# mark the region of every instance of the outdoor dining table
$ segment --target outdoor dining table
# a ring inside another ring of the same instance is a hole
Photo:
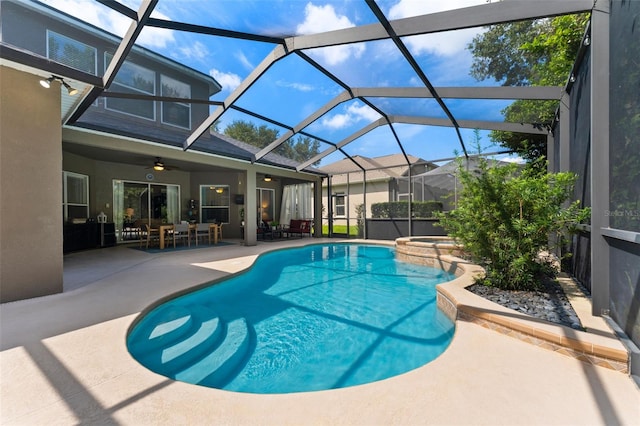
[[[209,226],[209,244],[211,244],[212,235],[213,233],[213,238],[214,244],[218,244],[218,229],[219,225],[212,222]]]
[[[173,230],[174,226],[173,224],[164,224],[159,226],[159,248],[164,250],[165,246],[165,233],[170,230]]]

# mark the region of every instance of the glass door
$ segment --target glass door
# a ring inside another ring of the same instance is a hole
[[[273,189],[261,188],[256,188],[256,199],[258,204],[257,209],[258,227],[260,224],[260,222],[265,221],[268,223],[275,221],[275,211],[274,207],[275,203],[275,192]]]
[[[139,232],[136,230],[145,224],[180,223],[179,192],[179,186],[114,180],[113,184],[114,208],[114,218],[118,242],[140,239]]]

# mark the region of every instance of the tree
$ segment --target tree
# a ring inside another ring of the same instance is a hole
[[[253,123],[240,120],[235,120],[223,130],[225,135],[260,148],[264,148],[277,139],[279,135],[279,130],[269,128],[265,125],[257,126]],[[286,158],[288,158],[300,163],[308,160],[319,153],[320,142],[316,140],[299,134],[296,139],[290,138],[279,146],[273,152]]]
[[[589,14],[579,14],[539,20],[516,22],[492,26],[485,32],[475,37],[468,46],[474,57],[470,75],[479,80],[493,78],[506,86],[539,85],[563,85],[567,79],[577,55]],[[517,100],[503,111],[506,121],[531,123],[543,127],[549,126],[553,119],[557,105],[556,101]],[[546,135],[531,135],[498,131],[493,131],[490,135],[491,140],[517,152],[526,159],[534,160],[546,154]]]
[[[225,128],[224,133],[226,135],[237,140],[262,148],[266,147],[266,146],[278,138],[278,130],[268,128],[265,124],[258,127],[253,123],[240,120],[235,120]]]
[[[457,209],[439,216],[441,224],[454,239],[464,245],[465,252],[469,253],[474,261],[483,266],[486,271],[485,279],[479,280],[484,284],[505,289],[528,290],[539,288],[544,276],[552,276],[554,271],[549,262],[540,256],[541,252],[554,249],[549,244],[549,236],[562,234],[588,217],[589,209],[579,209],[579,200],[564,208],[571,194],[576,176],[570,172],[552,174],[539,172],[547,167],[528,163],[522,172],[516,164],[491,168],[488,160],[481,158],[478,171],[467,171],[461,161],[458,174],[462,189],[458,196]]]

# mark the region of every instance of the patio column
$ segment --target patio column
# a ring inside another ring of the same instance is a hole
[[[547,172],[552,173],[557,172],[554,170],[555,158],[555,151],[554,153],[555,145],[555,139],[552,133],[549,133],[547,137],[547,151],[546,155],[548,164],[547,165]]]
[[[592,297],[592,313],[597,316],[608,314],[609,306],[610,275],[609,246],[603,234],[603,229],[609,228],[609,218],[607,214],[609,209],[609,49],[609,24],[610,4],[609,0],[598,0],[593,7],[591,19],[591,54],[590,58],[591,76],[591,127],[590,131],[591,137],[590,161],[591,169],[591,269]]]
[[[244,244],[248,246],[254,246],[258,243],[256,242],[257,224],[257,213],[256,182],[256,173],[254,169],[248,169],[245,173],[246,188],[245,201],[245,217],[244,240]]]
[[[571,102],[570,94],[564,91],[560,99],[559,112],[560,125],[559,152],[559,162],[558,160],[559,169],[554,172],[566,172],[571,170],[570,150],[571,140],[570,108]]]
[[[317,238],[322,238],[322,205],[323,195],[322,184],[323,178],[318,178],[314,183],[313,187],[314,189],[314,234],[313,236]]]
[[[61,96],[59,84],[55,83],[48,91],[39,85],[40,77],[6,67],[0,66],[0,144],[0,262],[0,302],[7,302],[63,292],[63,242],[62,191],[62,163]]]

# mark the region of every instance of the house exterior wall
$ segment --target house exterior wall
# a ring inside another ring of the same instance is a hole
[[[60,90],[43,91],[38,83],[39,77],[9,68],[0,66],[0,156],[0,303],[63,292],[62,203],[62,186],[61,169],[62,161],[60,117],[61,113]]]
[[[57,33],[90,46],[96,49],[96,71],[91,73],[100,76],[104,75],[106,64],[105,53],[113,54],[118,46],[120,40],[96,28],[84,28],[67,22],[45,14],[46,7],[40,12],[33,10],[25,5],[9,1],[3,1],[1,20],[2,41],[6,43],[24,49],[47,58],[47,30]],[[208,99],[210,94],[209,83],[205,76],[167,59],[160,60],[159,56],[141,48],[134,48],[126,60],[155,72],[155,91],[157,96],[161,96],[161,74],[187,84],[191,87],[192,97],[199,99]],[[139,126],[157,126],[175,129],[178,127],[162,123],[161,102],[155,102],[155,120],[153,121],[105,108],[107,99],[99,98],[90,110],[122,119]],[[191,107],[191,129],[197,127],[209,114],[209,105],[193,103]],[[152,102],[150,101],[125,101],[129,102]]]
[[[343,193],[348,195],[346,202],[348,202],[348,216],[351,222],[356,219],[356,210],[357,206],[364,203],[363,186],[362,182],[353,182],[348,185],[344,184],[338,185],[332,185],[331,190],[331,194]],[[366,207],[367,217],[370,217],[371,205],[377,203],[390,201],[389,181],[373,181],[366,184],[367,191],[366,196]],[[327,188],[326,182],[322,189],[324,211],[323,216],[328,218],[328,210]],[[344,220],[347,216],[341,217],[333,215],[335,220]],[[355,225],[354,221],[351,225]]]

